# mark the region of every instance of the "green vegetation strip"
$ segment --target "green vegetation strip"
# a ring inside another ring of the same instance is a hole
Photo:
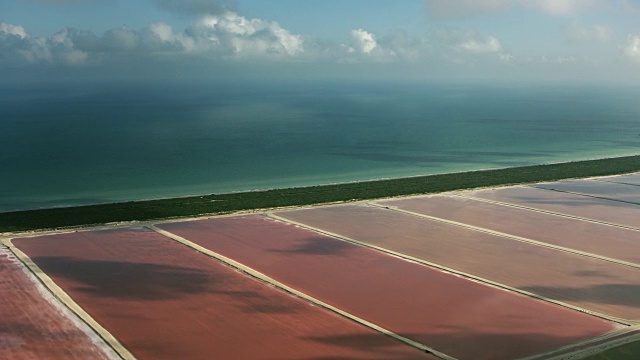
[[[584,359],[585,360],[637,360],[640,356],[640,341],[638,341],[633,343],[607,350],[601,353]]]
[[[348,201],[374,199],[398,196],[435,193],[472,188],[518,184],[574,178],[579,178],[620,174],[640,171],[640,155],[604,159],[467,172],[329,185],[210,195],[85,206],[44,209],[0,213],[0,232],[13,232],[110,223],[135,220],[139,221],[210,214],[223,214],[238,211]]]

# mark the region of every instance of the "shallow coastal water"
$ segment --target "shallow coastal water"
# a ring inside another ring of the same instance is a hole
[[[574,160],[640,153],[640,89],[630,88],[563,86],[488,86],[453,84],[322,83],[256,84],[243,83],[110,85],[9,86],[0,88],[0,170],[0,211],[47,207],[342,182]]]

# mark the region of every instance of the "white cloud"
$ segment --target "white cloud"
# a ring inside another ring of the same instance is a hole
[[[420,37],[412,36],[403,31],[396,31],[382,37],[363,29],[355,29],[350,32],[350,43],[324,53],[331,56],[328,60],[347,63],[413,63],[434,64],[438,63],[459,64],[472,64],[480,62],[487,64],[510,64],[515,61],[515,56],[507,52],[499,40],[494,36],[484,36],[472,31],[467,32],[444,30],[427,33]],[[323,52],[315,47],[311,53],[317,54]]]
[[[21,26],[4,23],[0,23],[0,63],[7,63],[11,65],[22,65],[42,63],[54,64],[73,65],[83,64],[88,58],[89,54],[76,48],[73,40],[71,37],[73,31],[68,29],[64,29],[49,38],[41,37],[33,37]]]
[[[352,49],[360,53],[370,55],[371,53],[378,45],[374,34],[366,31],[362,29],[356,29],[351,31],[351,37]]]
[[[172,45],[187,52],[190,52],[196,50],[196,43],[194,39],[188,36],[183,33],[175,33],[170,25],[161,22],[157,22],[149,25],[147,29],[148,33],[154,38],[162,43]]]
[[[152,61],[170,56],[176,58],[198,57],[208,59],[240,58],[269,59],[273,60],[300,57],[304,51],[304,42],[302,36],[293,34],[275,22],[258,19],[249,19],[232,12],[227,12],[220,15],[208,15],[186,30],[178,33],[168,24],[156,22],[141,30],[131,29],[125,26],[109,30],[99,37],[88,31],[66,28],[49,37],[33,37],[21,26],[0,22],[0,64],[19,66],[27,64],[42,64],[71,66],[91,63],[95,64],[113,61],[124,63],[129,59],[137,61]]]
[[[355,29],[350,32],[350,41],[349,45],[341,45],[339,53],[331,60],[341,62],[366,62],[383,63],[403,61],[414,62],[418,60],[421,56],[425,47],[424,42],[410,36],[406,32],[398,31],[383,37],[379,40],[374,33],[361,29]]]
[[[0,22],[0,34],[9,35],[13,35],[18,37],[22,39],[26,38],[28,35],[26,31],[23,27],[18,25],[14,25],[2,22],[1,24]]]
[[[238,57],[264,56],[272,58],[300,55],[304,50],[304,43],[302,36],[293,34],[280,26],[277,22],[272,22],[260,19],[249,19],[232,12],[227,12],[222,15],[213,15],[202,18],[196,25],[189,28],[187,32],[203,50],[212,50],[234,55]]]
[[[417,37],[402,31],[398,31],[382,36],[358,27],[345,35],[348,39],[344,45],[312,37],[295,34],[282,27],[276,22],[260,19],[250,19],[233,12],[226,12],[222,14],[204,16],[182,31],[176,30],[166,23],[155,22],[142,29],[132,29],[124,26],[112,29],[99,36],[89,31],[67,28],[49,37],[32,37],[22,26],[0,23],[0,65],[23,66],[87,66],[120,69],[166,66],[185,64],[214,64],[218,62],[290,62],[326,64],[357,63],[409,63],[436,64],[442,62],[450,64],[506,64],[514,62],[514,56],[506,52],[500,41],[494,36],[486,36],[473,32],[446,31],[427,33]]]
[[[53,35],[49,41],[48,45],[53,56],[58,58],[56,59],[64,64],[77,65],[85,63],[89,57],[89,53],[77,49],[72,38],[73,34],[70,33],[69,29],[65,29]]]
[[[139,33],[125,26],[123,26],[119,28],[112,29],[106,32],[103,37],[103,44],[107,46],[110,50],[119,51],[129,51],[135,49],[139,44]]]
[[[629,35],[626,47],[624,49],[625,54],[631,59],[635,61],[640,62],[640,35]]]
[[[456,49],[460,51],[467,52],[474,54],[498,53],[502,52],[502,47],[498,39],[492,36],[484,38],[471,38],[457,45]]]
[[[516,62],[516,56],[507,51],[498,38],[492,35],[485,35],[472,31],[445,31],[441,30],[434,34],[428,46],[428,55],[437,62],[476,66],[476,65],[489,66],[499,66],[510,65]]]

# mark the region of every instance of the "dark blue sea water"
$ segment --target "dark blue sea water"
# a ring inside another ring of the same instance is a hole
[[[0,211],[259,189],[298,186],[543,163],[640,153],[640,90],[633,88],[570,86],[518,86],[445,84],[325,83],[242,83],[110,85],[16,85],[0,87]]]

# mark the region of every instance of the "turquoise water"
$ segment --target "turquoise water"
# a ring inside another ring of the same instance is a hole
[[[309,185],[543,163],[640,153],[640,90],[630,88],[559,86],[489,86],[450,84],[346,84],[328,83],[245,83],[110,85],[7,86],[0,88],[0,211],[259,189]]]

